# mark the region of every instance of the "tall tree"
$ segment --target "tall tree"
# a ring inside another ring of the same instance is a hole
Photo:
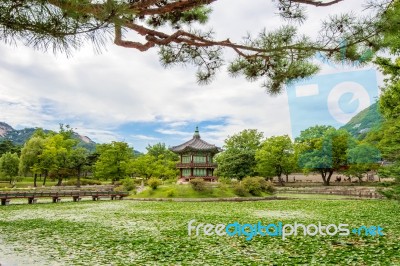
[[[37,187],[37,178],[38,174],[41,174],[40,167],[40,161],[44,148],[45,138],[33,136],[25,143],[21,151],[20,161],[19,166],[19,170],[20,174],[25,176],[29,172],[33,173],[34,177],[34,187]]]
[[[211,5],[218,0],[148,0],[144,1],[136,0],[68,1],[54,0],[40,1],[36,0],[18,1],[0,1],[0,34],[6,43],[12,43],[16,39],[20,39],[25,44],[36,48],[70,52],[71,49],[79,48],[85,41],[90,40],[99,48],[109,39],[113,39],[116,45],[141,51],[145,51],[158,46],[161,63],[166,66],[177,64],[191,64],[198,67],[197,78],[200,83],[209,82],[225,62],[223,58],[223,49],[231,49],[237,56],[229,62],[229,71],[234,75],[242,74],[250,80],[262,78],[265,86],[270,93],[279,93],[285,83],[315,74],[319,68],[312,60],[317,51],[329,57],[353,60],[357,60],[364,55],[363,62],[368,61],[379,47],[382,33],[389,23],[378,23],[381,16],[399,2],[395,0],[385,0],[371,1],[368,7],[373,15],[367,16],[357,16],[353,13],[329,17],[322,23],[319,36],[315,39],[299,34],[299,29],[303,24],[316,22],[307,20],[306,5],[322,8],[327,8],[345,0],[290,0],[270,1],[275,3],[277,12],[285,21],[284,26],[272,31],[262,31],[258,36],[253,38],[248,36],[241,42],[232,41],[228,38],[216,40],[212,31],[204,31],[196,25],[206,23],[211,13]],[[343,42],[348,47],[343,54]],[[136,36],[144,37],[139,40]]]
[[[10,140],[7,139],[0,142],[0,156],[7,152],[15,153],[20,154],[21,152],[21,147],[17,145],[16,145]]]
[[[348,161],[349,165],[347,170],[345,172],[346,175],[350,177],[355,177],[359,179],[359,182],[361,182],[364,175],[370,171],[374,171],[378,170],[380,165],[381,159],[381,152],[375,147],[369,144],[361,143],[353,148],[348,150]]]
[[[260,146],[263,138],[263,133],[259,132],[255,129],[246,129],[234,135],[229,137],[225,140],[224,151],[216,156],[216,160],[218,164],[218,175],[226,177],[235,178],[241,179],[246,176],[254,176],[256,172],[255,170],[256,164],[255,155],[257,150]]]
[[[113,142],[109,144],[99,144],[97,147],[97,151],[99,154],[98,160],[95,164],[95,176],[99,178],[107,179],[111,179],[113,183],[128,176],[129,174],[130,162],[134,155],[133,148],[129,147],[127,143],[123,142]]]
[[[146,147],[147,153],[136,158],[132,160],[131,168],[132,173],[146,178],[155,177],[165,179],[171,179],[176,178],[179,173],[176,166],[179,160],[179,156],[168,149],[164,143],[158,143],[153,145],[149,145]]]
[[[12,182],[18,174],[19,159],[18,154],[9,152],[4,153],[0,158],[0,173],[6,177],[9,181],[11,185]]]
[[[89,151],[86,148],[80,147],[73,149],[70,154],[68,159],[69,161],[69,165],[74,172],[74,173],[77,177],[77,181],[76,186],[80,188],[81,182],[81,177],[84,166],[88,164]]]
[[[355,141],[346,130],[337,130],[331,127],[314,126],[304,131],[302,131],[299,137],[296,141],[300,150],[299,155],[299,166],[306,171],[320,172],[324,185],[328,186],[330,184],[330,180],[334,171],[338,171],[344,168],[348,164],[347,159],[347,153],[348,149],[353,148],[355,144]]]
[[[277,176],[281,184],[283,184],[282,174],[286,175],[286,182],[288,182],[288,175],[295,169],[296,165],[294,149],[294,145],[288,135],[282,136],[276,136],[268,138],[262,143],[260,149],[256,150],[257,172],[263,175],[270,177]]]

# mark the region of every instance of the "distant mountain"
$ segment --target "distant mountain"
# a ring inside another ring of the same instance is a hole
[[[16,130],[6,123],[2,122],[0,122],[0,142],[1,140],[5,140],[7,139],[18,145],[22,145],[32,136],[36,129],[37,128],[25,128],[20,130]],[[96,143],[86,136],[83,136],[75,132],[74,131],[73,136],[73,137],[78,140],[79,140],[78,146],[83,147],[89,150],[90,151],[95,151],[96,145]],[[49,132],[49,130],[44,130],[44,132]]]
[[[366,134],[372,129],[379,127],[383,121],[383,118],[379,110],[379,104],[375,103],[362,111],[356,115],[345,125],[340,128],[345,129],[354,137],[361,140],[365,138]]]

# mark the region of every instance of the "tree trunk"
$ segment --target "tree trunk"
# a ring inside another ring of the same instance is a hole
[[[79,168],[77,175],[77,182],[76,186],[79,188],[81,185],[80,176],[81,178],[81,172]]]
[[[326,177],[326,181],[324,185],[329,186],[330,184],[330,180],[333,174],[333,170],[329,171],[328,172],[328,177]]]
[[[56,185],[57,186],[61,186],[62,184],[63,177],[58,177],[58,181]]]
[[[34,187],[37,187],[37,175],[35,172],[34,177]]]
[[[43,185],[44,187],[46,184],[47,174],[47,173],[44,174]]]
[[[278,176],[278,180],[281,186],[284,186],[284,182],[282,177],[280,176]]]
[[[289,181],[288,174],[286,174],[286,183],[290,182]]]

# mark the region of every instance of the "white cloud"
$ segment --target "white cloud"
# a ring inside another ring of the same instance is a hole
[[[117,47],[110,43],[107,50],[100,54],[94,53],[90,47],[85,47],[70,58],[60,55],[39,52],[22,46],[12,47],[0,43],[0,74],[1,78],[0,95],[0,121],[4,121],[14,126],[41,126],[55,130],[59,123],[69,123],[73,127],[77,127],[79,132],[97,141],[104,142],[129,138],[139,141],[154,141],[158,138],[141,134],[123,136],[114,132],[122,124],[132,122],[159,122],[164,124],[156,132],[168,135],[174,135],[185,139],[194,134],[180,130],[189,122],[199,122],[207,120],[224,120],[224,126],[211,125],[201,135],[220,146],[226,137],[247,128],[255,128],[265,132],[267,136],[290,133],[290,123],[286,94],[271,98],[260,86],[258,82],[250,83],[242,78],[233,79],[226,74],[225,70],[220,72],[213,83],[207,86],[198,86],[195,81],[195,67],[174,67],[166,70],[160,66],[156,50],[144,53],[129,49]],[[274,13],[273,4],[264,0],[256,0],[251,2],[239,0],[220,0],[213,5],[214,10],[210,22],[218,38],[229,38],[239,41],[248,32],[256,34],[265,27],[271,29],[279,26],[281,22]],[[332,8],[310,8],[309,16],[312,21],[301,28],[304,32],[315,34],[317,28],[322,16],[332,12]],[[335,10],[357,6],[361,1],[346,2],[335,6]]]

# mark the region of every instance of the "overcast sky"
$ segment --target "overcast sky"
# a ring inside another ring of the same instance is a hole
[[[156,49],[144,53],[134,50],[115,46],[110,42],[101,54],[95,53],[90,45],[84,47],[70,58],[60,54],[44,53],[20,45],[13,47],[0,43],[0,119],[17,129],[28,127],[40,127],[57,130],[59,123],[69,124],[79,133],[87,136],[97,142],[125,141],[139,151],[144,151],[147,145],[163,141],[169,147],[190,139],[197,124],[199,127],[202,138],[211,143],[222,146],[226,137],[248,128],[254,128],[264,132],[266,136],[287,134],[292,135],[291,120],[287,92],[275,97],[268,95],[260,86],[260,82],[249,83],[242,78],[230,78],[223,67],[214,82],[206,86],[200,86],[196,83],[195,69],[179,67],[164,69],[159,63]],[[248,32],[256,34],[264,28],[272,29],[283,23],[275,13],[274,4],[267,0],[254,0],[250,1],[238,0],[219,0],[212,6],[214,11],[207,26],[213,28],[219,38],[239,41]],[[333,7],[324,8],[309,8],[309,21],[301,27],[304,32],[315,35],[321,19],[335,11],[352,10],[357,13],[362,12],[361,0],[348,0]],[[325,65],[322,74],[356,72],[360,70],[347,67]],[[317,103],[312,112],[318,112],[321,106]]]

